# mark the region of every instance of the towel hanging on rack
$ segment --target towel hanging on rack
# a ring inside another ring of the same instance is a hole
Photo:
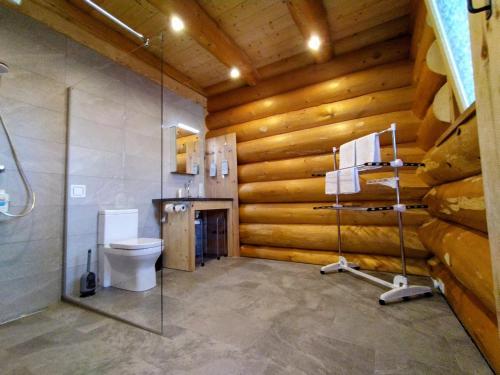
[[[381,162],[381,157],[379,137],[378,133],[373,133],[360,138],[355,140],[356,148],[355,147],[356,157],[356,162],[358,165],[370,162]],[[364,166],[359,168],[359,170],[365,170],[381,168],[378,166]]]
[[[360,186],[358,170],[355,166],[354,168],[350,168],[328,172],[325,179],[325,194],[354,194],[360,192]],[[339,191],[337,191],[337,187],[339,187]]]

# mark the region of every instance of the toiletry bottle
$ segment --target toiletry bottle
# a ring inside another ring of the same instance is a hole
[[[0,189],[0,212],[2,212],[7,213],[9,208],[9,195],[2,189]]]

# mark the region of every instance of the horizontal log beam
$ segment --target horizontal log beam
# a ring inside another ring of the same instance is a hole
[[[240,252],[241,256],[282,261],[288,261],[311,264],[324,265],[336,262],[338,261],[338,252],[285,248],[247,245],[242,245]],[[384,256],[369,254],[354,254],[352,253],[347,256],[350,261],[359,265],[362,269],[383,272],[401,273],[401,261],[399,257]],[[412,275],[429,276],[428,268],[424,259],[415,259],[409,258],[407,261],[407,272]]]
[[[410,46],[410,59],[415,60],[421,43],[421,39],[426,25],[428,25],[426,21],[427,15],[427,11],[425,1],[415,0],[413,4],[411,4],[411,11],[412,25],[413,23],[412,36]]]
[[[291,158],[301,156],[322,154],[331,152],[333,146],[340,147],[340,145],[349,141],[368,134],[386,129],[393,122],[397,123],[397,143],[411,142],[415,141],[420,121],[411,111],[401,111],[367,117],[288,133],[240,143],[237,144],[238,154],[238,163],[242,164],[256,162]],[[380,137],[380,145],[387,145],[391,143],[391,136],[387,133]]]
[[[274,203],[252,204],[244,204],[240,205],[240,223],[275,224],[310,224],[333,225],[337,223],[335,210],[314,210],[313,207],[320,206],[331,205],[333,202],[314,202],[312,203]],[[341,211],[341,221],[342,225],[365,225],[394,226],[398,224],[396,215],[390,211],[378,211],[369,213],[356,211]],[[430,219],[429,213],[423,209],[409,210],[404,214],[404,224],[411,226],[419,226]],[[345,203],[345,205],[351,204],[365,206],[382,206],[394,204],[388,201],[368,202],[359,202]]]
[[[412,79],[414,84],[416,84],[421,76],[421,73],[424,65],[426,65],[427,55],[428,50],[435,40],[435,36],[434,31],[430,26],[426,25],[419,47],[416,58],[415,59],[415,63],[413,71],[413,77]]]
[[[430,267],[432,277],[436,279],[444,286],[443,291],[446,299],[461,322],[467,331],[486,358],[496,373],[500,373],[500,338],[498,335],[498,325],[496,316],[491,313],[472,292],[463,286],[452,274],[452,273],[441,264]]]
[[[285,224],[240,224],[240,240],[242,244],[291,248],[298,248],[331,251],[337,251],[337,231],[335,225]],[[351,226],[341,225],[342,247],[343,252],[397,256],[400,254],[399,239],[399,229],[394,226]],[[406,227],[404,231],[406,255],[411,258],[427,258],[430,254],[424,247],[418,237],[417,227]]]
[[[471,177],[455,182],[443,184],[432,188],[426,195],[423,200],[431,214],[442,219],[453,222],[487,233],[486,213],[483,188],[483,180],[481,175]]]
[[[427,64],[423,64],[420,73],[416,90],[416,99],[412,108],[417,117],[423,119],[428,109],[431,105],[437,92],[446,82],[446,76],[438,74],[430,70]]]
[[[239,165],[238,168],[238,183],[259,182],[298,179],[310,178],[315,174],[325,173],[333,169],[333,155],[331,152],[326,154],[300,157],[296,158]],[[406,162],[421,162],[425,153],[413,143],[403,143],[398,146],[398,157]],[[393,155],[392,146],[383,146],[381,149],[381,157],[382,161],[388,161],[393,160]],[[337,155],[337,166],[340,158]],[[386,169],[383,168],[378,171]]]
[[[308,41],[311,36],[317,36],[321,42],[321,48],[317,51],[311,51],[317,63],[323,63],[331,59],[333,55],[332,44],[330,33],[330,29],[328,23],[327,14],[322,1],[314,0],[286,0],[286,4],[293,19],[304,39],[304,40]]]
[[[215,20],[200,6],[196,0],[147,0],[166,16],[177,15],[182,18],[186,26],[185,31],[204,48],[221,62],[228,67],[238,67],[244,80],[251,85],[255,85],[259,78],[258,74],[247,54],[235,43],[233,39],[220,28]]]
[[[411,84],[411,72],[412,66],[407,62],[398,62],[400,63],[387,64],[308,86],[284,93],[258,100],[236,107],[209,114],[206,118],[207,128],[211,130],[278,114],[351,98],[383,90],[407,86]]]
[[[322,82],[380,65],[402,60],[407,58],[409,39],[405,37],[367,47],[361,50],[339,56],[327,63],[310,65],[277,75],[275,75],[277,70],[275,66],[269,66],[259,69],[260,75],[269,77],[261,81],[254,87],[244,87],[214,95],[209,94],[215,89],[206,88],[209,95],[207,105],[210,113],[219,111],[300,88],[306,86]],[[296,65],[296,59],[284,62],[291,66]],[[303,61],[305,56],[299,55],[298,60]]]
[[[418,131],[417,136],[417,145],[426,151],[432,148],[436,141],[446,130],[450,125],[450,123],[441,121],[436,118],[433,107],[434,106],[430,106],[427,110],[427,112]]]
[[[479,148],[476,117],[474,116],[463,124],[457,127],[453,133],[441,144],[430,149],[424,157],[423,162],[426,166],[417,168],[417,175],[430,185],[435,185],[458,180],[476,175],[481,172],[481,168]]]
[[[380,114],[411,109],[414,99],[415,91],[414,87],[404,87],[391,90],[386,90],[365,95],[354,98],[293,111],[226,127],[209,131],[205,137],[209,138],[231,133],[236,133],[237,142],[242,142],[299,130],[307,129],[327,124]]]
[[[335,195],[325,195],[325,177],[294,180],[248,183],[239,185],[239,198],[241,203],[274,203],[297,202],[308,202],[335,201]],[[366,184],[366,179],[385,178],[392,176],[392,173],[383,172],[381,173],[375,173],[363,174],[360,179],[361,192],[356,194],[347,194],[339,196],[342,202],[353,201],[386,200],[394,197],[394,190],[388,187],[380,185]],[[424,183],[413,173],[401,173],[400,177],[401,195],[402,198],[408,200],[420,200],[430,188]]]
[[[440,260],[463,285],[478,297],[490,311],[496,312],[495,296],[493,290],[493,281],[491,260],[487,235],[486,234],[453,224],[448,223],[439,219],[435,219],[422,225],[418,231],[421,240],[427,249],[437,256]]]

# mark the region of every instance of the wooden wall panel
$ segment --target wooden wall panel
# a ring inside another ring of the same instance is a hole
[[[213,138],[206,140],[205,147],[205,196],[213,198],[233,198],[232,210],[233,210],[232,236],[234,256],[239,256],[239,204],[238,189],[237,168],[236,145],[236,138],[234,133]],[[221,173],[222,160],[228,160],[229,174],[224,177]],[[210,176],[210,166],[213,160],[217,167],[217,175],[213,177]]]

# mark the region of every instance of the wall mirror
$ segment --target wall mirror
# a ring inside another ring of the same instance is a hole
[[[171,153],[171,160],[170,164],[171,168],[171,173],[192,175],[196,175],[200,173],[201,152],[200,131],[197,129],[183,123],[178,123],[169,127],[170,135],[169,139],[171,143],[170,147]]]

